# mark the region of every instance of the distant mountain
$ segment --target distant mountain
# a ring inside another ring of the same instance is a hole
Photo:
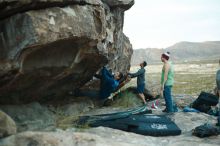
[[[145,49],[135,49],[133,52],[133,54],[131,60],[131,65],[137,65],[142,61],[146,60],[149,63],[155,63],[160,61],[160,56],[163,51],[162,49],[152,48],[149,48]]]
[[[220,59],[220,41],[208,41],[206,42],[180,42],[173,45],[165,49],[150,48],[144,49],[138,49],[134,50],[134,51],[131,62],[132,65],[136,65],[137,64],[141,62],[139,61],[145,60],[150,63],[155,63],[160,62],[160,57],[163,52],[168,51],[170,52],[173,60],[176,61],[188,61],[205,60],[210,59],[208,60]]]

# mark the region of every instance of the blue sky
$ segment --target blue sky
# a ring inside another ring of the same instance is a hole
[[[170,46],[178,42],[183,41],[199,42],[206,41],[220,41],[220,0],[135,0],[135,5],[127,11],[125,13],[124,30],[123,28],[124,33],[128,36],[132,44],[134,49],[145,48],[165,48]]]

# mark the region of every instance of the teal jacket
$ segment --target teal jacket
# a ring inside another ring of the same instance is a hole
[[[135,73],[129,73],[127,74],[131,76],[131,78],[137,77],[137,85],[145,84],[145,68],[143,67],[140,69]]]

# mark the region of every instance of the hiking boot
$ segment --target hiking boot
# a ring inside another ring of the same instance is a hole
[[[110,95],[107,99],[113,100],[113,96],[115,95],[111,94]]]

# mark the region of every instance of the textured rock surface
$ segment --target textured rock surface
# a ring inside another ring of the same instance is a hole
[[[58,108],[58,110],[62,112],[63,115],[68,116],[76,116],[89,111],[93,109],[95,106],[92,100],[85,97],[83,98],[84,97],[80,97],[80,100],[76,101],[76,100],[68,104],[63,105]]]
[[[8,105],[0,106],[0,109],[9,115],[16,123],[18,132],[32,130],[30,131],[42,130],[40,131],[47,130],[51,130],[55,127],[55,123],[56,123],[54,114],[48,110],[49,109],[43,106],[38,103],[30,103],[32,104],[22,105]]]
[[[2,0],[0,3],[0,52],[0,102],[4,102],[21,101],[30,101],[36,99],[62,95],[68,91],[80,87],[90,80],[96,71],[106,64],[115,71],[119,71],[126,72],[130,66],[130,60],[132,52],[132,47],[128,39],[123,33],[123,27],[124,11],[131,7],[135,1],[131,0],[127,1],[116,0],[112,1],[90,0],[48,0],[32,1],[26,0],[16,1]]]
[[[125,9],[129,9],[134,3],[134,0],[101,0],[103,1],[109,5],[109,6],[114,8],[115,7],[120,7]]]
[[[9,136],[15,134],[16,134],[17,130],[16,124],[15,123],[8,115],[1,111],[0,112],[0,138],[7,136]]]
[[[0,14],[0,19],[6,18],[13,15],[18,13],[20,12],[24,12],[30,10],[35,10],[47,8],[52,7],[65,7],[65,6],[77,4],[82,5],[88,4],[93,5],[99,5],[100,3],[100,1],[94,0],[39,0],[35,1],[31,0],[0,0],[0,9],[1,7]]]
[[[59,130],[56,132],[26,132],[22,133],[0,140],[0,146],[18,146],[41,145],[66,146],[77,146],[75,145],[85,146],[89,145],[90,146],[132,146],[136,145],[140,146],[144,146],[148,145],[153,146],[189,146],[193,145],[204,146],[218,146],[220,143],[220,136],[214,136],[207,138],[202,139],[191,135],[191,130],[197,126],[204,123],[208,121],[211,123],[216,122],[214,118],[208,115],[203,114],[191,113],[183,114],[185,113],[177,113],[172,116],[175,120],[176,124],[183,130],[182,134],[178,136],[158,137],[146,136],[136,134],[108,128],[101,127],[81,130],[81,132],[77,132],[76,133],[77,129],[69,129],[65,131]]]

